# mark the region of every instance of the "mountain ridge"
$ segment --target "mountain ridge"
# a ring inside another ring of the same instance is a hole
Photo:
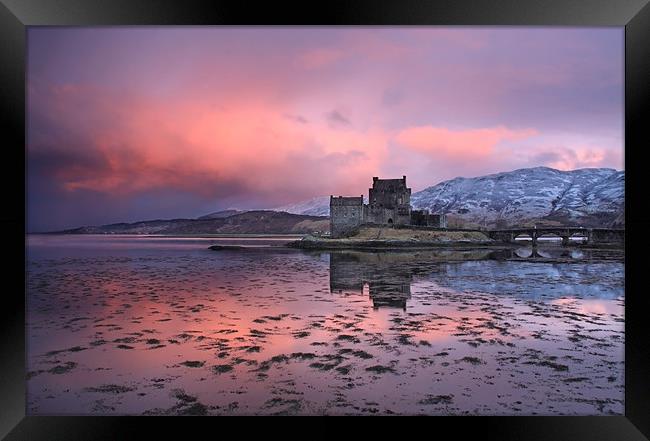
[[[227,217],[220,217],[189,219],[152,220],[129,223],[117,223],[98,226],[87,226],[54,232],[64,234],[161,234],[165,235],[222,234],[300,234],[311,233],[315,231],[326,231],[329,227],[329,221],[327,217],[300,215],[268,210],[253,210],[241,212]]]
[[[587,168],[565,171],[539,166],[469,178],[459,177],[444,181],[411,194],[412,209],[427,209],[434,213],[447,214],[449,227],[472,227],[497,228],[535,224],[544,225],[578,225],[588,227],[625,227],[624,202],[625,172],[609,168]],[[205,234],[236,233],[300,234],[329,230],[329,196],[317,196],[307,200],[266,210],[241,210],[234,208],[215,212],[193,219],[162,219],[74,228],[56,232],[70,234]]]
[[[624,194],[625,172],[609,168],[585,168],[567,171],[563,171],[543,166],[538,166],[468,178],[459,176],[439,183],[414,193],[411,197],[412,209],[427,209],[432,212],[446,214],[454,226],[477,226],[490,227],[519,225],[535,222],[554,225],[571,225],[578,224],[594,227],[619,227],[624,225]],[[303,214],[302,206],[308,205],[310,211],[329,216],[329,195],[309,199],[309,205],[302,202],[282,207],[285,212]],[[321,200],[321,207],[314,204],[316,200]]]

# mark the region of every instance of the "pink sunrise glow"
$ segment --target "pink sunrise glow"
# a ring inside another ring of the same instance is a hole
[[[38,211],[46,210],[57,225],[69,225],[71,210],[92,222],[111,222],[126,207],[151,207],[151,217],[195,216],[230,207],[269,208],[326,194],[365,194],[372,176],[395,177],[407,175],[414,192],[457,176],[471,176],[543,165],[565,170],[584,167],[623,168],[622,95],[622,29],[430,28],[179,28],[35,28],[29,30],[28,127],[29,196],[36,218],[43,217]]]

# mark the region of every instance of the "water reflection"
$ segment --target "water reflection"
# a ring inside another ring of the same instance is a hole
[[[507,248],[496,250],[490,252],[488,258],[498,260],[535,259],[539,261],[547,260],[562,261],[569,261],[578,260],[582,261],[605,260],[622,260],[623,256],[622,250],[610,249],[579,249],[563,247],[529,247]]]
[[[412,251],[384,253],[346,251],[312,253],[272,247],[209,251],[205,242],[167,240],[168,248],[157,239],[107,239],[54,237],[29,249],[27,282],[27,407],[29,414],[140,414],[163,415],[340,414],[569,415],[622,414],[624,409],[624,264],[580,249],[584,255],[553,260],[545,257],[520,257],[527,253],[495,254],[493,249]]]
[[[491,251],[483,249],[473,250],[445,250],[423,251],[380,252],[343,251],[330,253],[329,257],[330,267],[330,292],[342,292],[365,294],[369,295],[375,309],[382,307],[390,307],[406,309],[406,302],[411,296],[411,287],[414,276],[427,276],[433,271],[431,265],[443,262],[487,259]]]
[[[399,255],[374,253],[358,253],[349,252],[345,253],[330,253],[330,291],[335,292],[357,292],[363,294],[366,286],[375,309],[382,306],[406,309],[406,300],[411,297],[411,286],[413,275],[405,266],[399,264]]]
[[[413,284],[422,281],[435,282],[438,286],[459,290],[491,293],[538,299],[571,296],[606,298],[612,299],[623,295],[623,264],[603,266],[607,260],[622,260],[621,250],[581,250],[562,248],[543,248],[521,247],[503,249],[443,250],[388,252],[338,251],[329,253],[330,275],[330,291],[334,293],[352,293],[368,296],[372,302],[373,308],[388,307],[406,310],[407,302],[411,297]],[[600,271],[611,272],[617,282],[603,280],[598,276]],[[574,266],[569,263],[590,261],[590,266]],[[540,264],[533,266],[532,261]]]

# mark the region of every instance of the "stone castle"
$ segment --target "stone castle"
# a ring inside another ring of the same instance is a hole
[[[330,196],[330,225],[331,237],[343,237],[354,233],[361,224],[374,224],[390,226],[401,225],[428,226],[440,228],[447,228],[446,218],[444,214],[431,214],[426,210],[412,210],[410,203],[411,189],[406,186],[406,175],[399,179],[381,179],[373,176],[373,187],[369,189],[368,205],[363,203],[363,196],[356,197]]]

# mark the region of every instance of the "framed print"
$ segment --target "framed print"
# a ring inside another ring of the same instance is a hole
[[[2,435],[9,439],[121,439],[150,433],[152,426],[184,434],[230,420],[181,416],[437,416],[435,423],[464,436],[478,433],[499,439],[646,439],[650,434],[645,316],[649,302],[642,289],[646,219],[643,208],[642,118],[648,102],[650,6],[645,2],[499,2],[374,2],[293,9],[275,5],[249,10],[224,3],[118,2],[65,2],[5,2],[1,7],[3,105],[10,169],[3,177],[9,200],[3,220],[10,249],[5,270],[17,288],[7,290],[3,325]]]

